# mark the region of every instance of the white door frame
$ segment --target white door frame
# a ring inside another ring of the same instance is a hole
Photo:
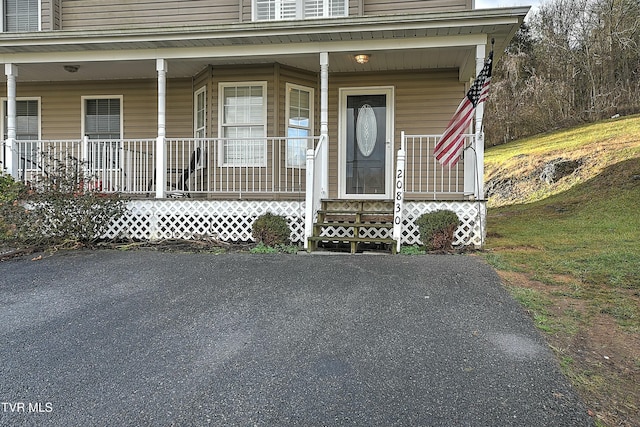
[[[370,86],[366,87],[348,87],[339,89],[338,145],[338,197],[342,199],[391,199],[393,183],[393,166],[394,160],[393,153],[395,129],[394,131],[395,115],[395,109],[394,86]],[[386,134],[385,139],[386,143],[385,154],[385,194],[346,194],[346,116],[347,96],[352,96],[354,95],[386,95]]]

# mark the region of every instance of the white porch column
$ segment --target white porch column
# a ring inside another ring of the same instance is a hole
[[[476,163],[475,167],[477,183],[476,182],[475,195],[476,199],[484,199],[484,131],[482,126],[484,111],[484,102],[477,104],[475,112],[475,159],[473,159]],[[485,44],[476,45],[476,76],[478,76],[483,69],[486,55]]]
[[[482,128],[482,122],[484,110],[484,103],[480,103],[476,108],[475,113],[475,122],[473,127],[475,139],[472,145],[473,149],[466,149],[464,156],[464,168],[465,172],[464,179],[464,190],[465,194],[473,194],[476,199],[484,199],[484,134]],[[479,75],[484,65],[485,55],[485,44],[476,45],[476,77]]]
[[[329,58],[328,52],[321,52],[320,55],[320,133],[325,139],[322,148],[321,146],[323,163],[317,173],[321,173],[321,197],[324,198],[328,197],[329,179],[328,181],[329,161],[328,148],[329,144],[328,131],[328,80]]]
[[[5,64],[5,72],[7,79],[7,138],[5,148],[5,165],[7,172],[15,178],[18,178],[19,160],[17,154],[17,147],[15,146],[16,134],[16,79],[18,75],[18,67],[14,64]]]
[[[166,136],[166,85],[167,63],[166,59],[157,59],[156,66],[158,77],[158,107],[157,111],[158,131],[156,143],[156,163],[155,167],[156,171],[155,181],[156,191],[156,198],[164,198],[165,194],[166,178],[166,152],[165,148]]]

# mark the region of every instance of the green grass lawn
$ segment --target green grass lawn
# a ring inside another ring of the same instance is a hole
[[[600,425],[640,425],[640,393],[637,385],[640,381],[640,116],[588,125],[490,148],[486,151],[486,178],[510,178],[518,181],[520,193],[490,206],[488,214],[488,236],[484,256],[499,272],[514,296],[530,312],[535,323],[546,334],[559,359],[562,368],[582,394],[588,406],[592,408]],[[583,165],[578,172],[551,185],[543,183],[537,178],[543,163],[559,157],[570,159],[582,159]],[[592,355],[602,353],[604,348],[617,356],[616,365],[609,366],[608,359],[599,359]]]

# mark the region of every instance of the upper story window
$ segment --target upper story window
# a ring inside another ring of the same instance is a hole
[[[2,0],[2,29],[6,32],[27,32],[38,31],[40,26],[40,0]]]
[[[253,16],[255,21],[320,18],[348,16],[348,0],[253,0]]]

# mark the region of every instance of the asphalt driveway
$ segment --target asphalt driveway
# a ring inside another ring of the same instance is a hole
[[[0,263],[0,425],[107,426],[199,426],[203,425],[258,426],[583,426],[592,424],[582,404],[560,374],[555,360],[525,314],[501,287],[494,272],[480,261],[468,256],[325,256],[229,254],[225,255],[95,251],[53,256],[40,261],[16,260]]]

